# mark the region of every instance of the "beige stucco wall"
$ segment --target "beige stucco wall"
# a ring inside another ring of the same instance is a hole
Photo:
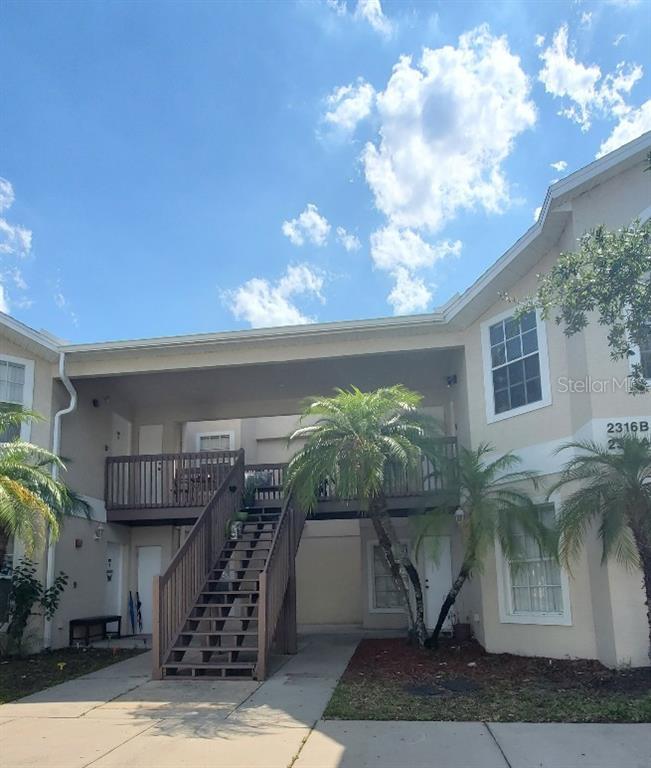
[[[359,520],[307,520],[296,560],[297,586],[297,608],[298,622],[303,628],[315,625],[362,625],[362,599],[360,533]]]

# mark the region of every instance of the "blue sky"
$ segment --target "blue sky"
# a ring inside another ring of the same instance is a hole
[[[0,10],[0,70],[3,74],[0,135],[0,306],[22,321],[74,341],[152,336],[300,322],[360,318],[428,311],[465,288],[530,226],[549,184],[651,127],[650,5],[646,2],[453,3],[334,0],[263,3],[189,2],[10,2]]]

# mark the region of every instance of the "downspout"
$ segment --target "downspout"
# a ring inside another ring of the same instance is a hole
[[[55,456],[60,457],[61,439],[61,423],[62,417],[74,411],[77,406],[77,393],[65,370],[65,352],[59,352],[59,376],[70,397],[68,406],[60,410],[55,414],[53,423],[52,450]],[[51,534],[51,530],[48,529],[48,539],[46,563],[46,589],[50,589],[54,585],[55,577],[55,543]],[[52,619],[46,619],[44,626],[44,648],[51,648],[52,636]],[[51,473],[54,480],[59,480],[59,468],[55,463],[52,467]]]

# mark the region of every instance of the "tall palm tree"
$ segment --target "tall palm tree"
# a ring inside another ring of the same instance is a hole
[[[66,469],[60,459],[51,452],[17,438],[6,442],[0,442],[0,563],[5,555],[10,535],[20,538],[28,552],[43,544],[48,527],[54,539],[58,538],[61,517],[78,509],[87,512],[89,506],[62,483],[52,478],[51,471],[53,466]],[[7,435],[19,428],[23,422],[40,418],[37,414],[15,406],[2,405],[0,409],[0,435]]]
[[[327,484],[335,489],[340,498],[358,499],[370,518],[388,566],[409,618],[410,632],[420,645],[424,645],[427,635],[424,620],[423,593],[417,568],[399,542],[387,508],[385,492],[388,483],[397,482],[420,469],[423,455],[436,457],[441,430],[435,421],[419,412],[423,396],[400,385],[364,392],[354,387],[349,390],[337,389],[334,396],[317,398],[306,406],[301,420],[317,417],[316,423],[299,427],[289,437],[289,441],[304,440],[304,445],[288,464],[287,486],[300,504],[311,510],[316,506],[319,490]],[[410,588],[414,597],[412,605]]]
[[[651,447],[648,441],[629,435],[613,440],[612,448],[590,441],[570,442],[560,447],[557,452],[570,450],[579,452],[566,463],[559,479],[550,490],[550,494],[571,485],[575,489],[561,503],[559,516],[560,554],[562,560],[568,563],[578,554],[591,523],[597,523],[602,546],[602,562],[613,556],[621,563],[641,568],[645,593],[649,628],[649,653],[651,657]]]
[[[507,560],[518,554],[518,546],[522,532],[534,537],[545,552],[556,553],[556,533],[548,529],[541,522],[538,508],[527,492],[516,486],[537,484],[536,473],[514,469],[522,460],[511,451],[493,460],[487,460],[494,449],[490,444],[481,444],[475,449],[461,448],[459,452],[458,475],[459,502],[458,519],[461,526],[464,543],[464,557],[458,573],[441,607],[435,627],[427,644],[436,647],[444,623],[463,586],[472,575],[481,569],[484,556],[498,539]],[[441,512],[433,512],[422,528],[422,536],[441,526]],[[448,525],[450,519],[444,519],[443,524]]]

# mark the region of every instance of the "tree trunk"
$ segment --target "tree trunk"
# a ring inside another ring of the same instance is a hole
[[[443,603],[438,617],[436,625],[430,637],[427,642],[427,646],[437,648],[441,630],[450,610],[455,603],[458,595],[465,582],[469,576],[471,569],[470,562],[467,558],[463,563],[458,575],[454,582]]]
[[[383,497],[376,497],[369,505],[369,515],[394,581],[402,597],[408,612],[411,633],[421,648],[425,645],[427,638],[427,632],[424,621],[424,602],[421,584],[418,572],[408,555],[402,553],[402,548],[396,534]],[[415,612],[412,603],[409,588],[411,583],[414,593]],[[401,553],[397,559],[396,553]]]
[[[638,550],[643,577],[643,585],[645,593],[645,603],[647,611],[647,618],[649,634],[648,656],[651,661],[651,544],[644,528],[644,523],[638,527],[634,521],[631,525],[635,542]]]

